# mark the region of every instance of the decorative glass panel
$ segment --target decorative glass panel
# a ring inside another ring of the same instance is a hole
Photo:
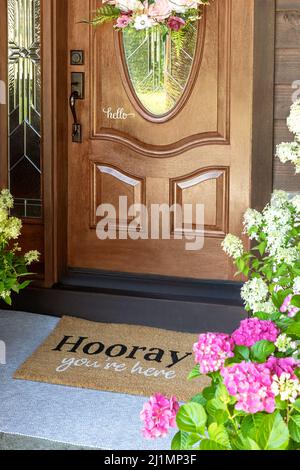
[[[123,40],[125,57],[130,78],[135,92],[139,100],[145,109],[150,113],[158,117],[168,114],[177,105],[185,90],[189,79],[195,57],[198,32],[198,26],[190,25],[189,29],[186,33],[180,51],[176,50],[175,44],[169,36],[166,38],[158,27],[151,30],[136,31],[129,28],[123,32]]]
[[[8,0],[8,79],[9,87],[8,91],[9,115],[9,178],[11,191],[16,200],[16,205],[14,211],[18,216],[37,218],[41,217],[42,208],[41,195],[41,156],[40,152],[41,134],[41,76],[40,53],[41,29],[40,0]]]

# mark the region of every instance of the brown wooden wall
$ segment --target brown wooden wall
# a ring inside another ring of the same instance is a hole
[[[294,138],[289,132],[286,125],[286,119],[289,113],[289,109],[292,103],[292,95],[295,90],[292,89],[292,83],[297,80],[300,80],[300,0],[276,0],[277,17],[276,26],[276,41],[275,96],[275,118],[274,122],[275,140],[275,145],[283,141],[289,142]],[[292,192],[300,192],[300,175],[294,176],[295,172],[293,166],[289,164],[282,165],[279,160],[275,158],[274,163],[274,188],[286,190]]]

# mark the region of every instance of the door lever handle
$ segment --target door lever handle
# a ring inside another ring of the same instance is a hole
[[[81,143],[82,141],[82,128],[81,124],[79,124],[77,116],[76,107],[76,103],[79,98],[79,94],[77,91],[73,91],[71,94],[69,102],[73,118],[72,135],[72,141],[75,143]]]

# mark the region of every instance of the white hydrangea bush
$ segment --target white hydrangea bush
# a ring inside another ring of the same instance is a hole
[[[286,143],[285,141],[277,146],[276,155],[282,163],[290,162],[295,165],[296,174],[300,173],[300,99],[292,105],[290,114],[287,120],[287,124],[290,132],[294,134],[295,138],[294,142]]]
[[[262,212],[248,209],[244,216],[244,232],[252,241],[254,247],[248,252],[243,247],[242,240],[231,234],[226,237],[223,243],[223,249],[234,261],[238,269],[238,274],[243,274],[249,279],[242,287],[241,294],[247,310],[253,313],[261,312],[270,315],[281,309],[281,312],[286,313],[291,317],[297,314],[299,310],[300,282],[300,195],[290,198],[287,192],[277,191],[273,194],[271,201]]]
[[[20,236],[22,227],[22,223],[20,219],[11,216],[10,212],[14,205],[14,201],[12,196],[8,190],[5,189],[0,192],[0,298],[10,305],[12,304],[12,292],[18,293],[29,285],[30,280],[23,280],[29,276],[28,267],[33,263],[38,261],[40,254],[36,251],[31,251],[21,255],[21,249],[16,241]]]

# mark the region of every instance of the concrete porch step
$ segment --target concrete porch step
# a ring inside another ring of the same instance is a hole
[[[11,377],[17,369],[43,341],[58,323],[59,319],[52,317],[12,311],[0,311],[0,339],[6,343],[6,359],[7,365],[0,365],[0,394],[1,398],[0,419],[0,449],[59,449],[63,450],[72,449],[133,450],[170,450],[170,438],[156,441],[145,441],[141,435],[141,423],[139,419],[139,413],[146,399],[141,397],[73,388],[69,387],[15,380]]]

